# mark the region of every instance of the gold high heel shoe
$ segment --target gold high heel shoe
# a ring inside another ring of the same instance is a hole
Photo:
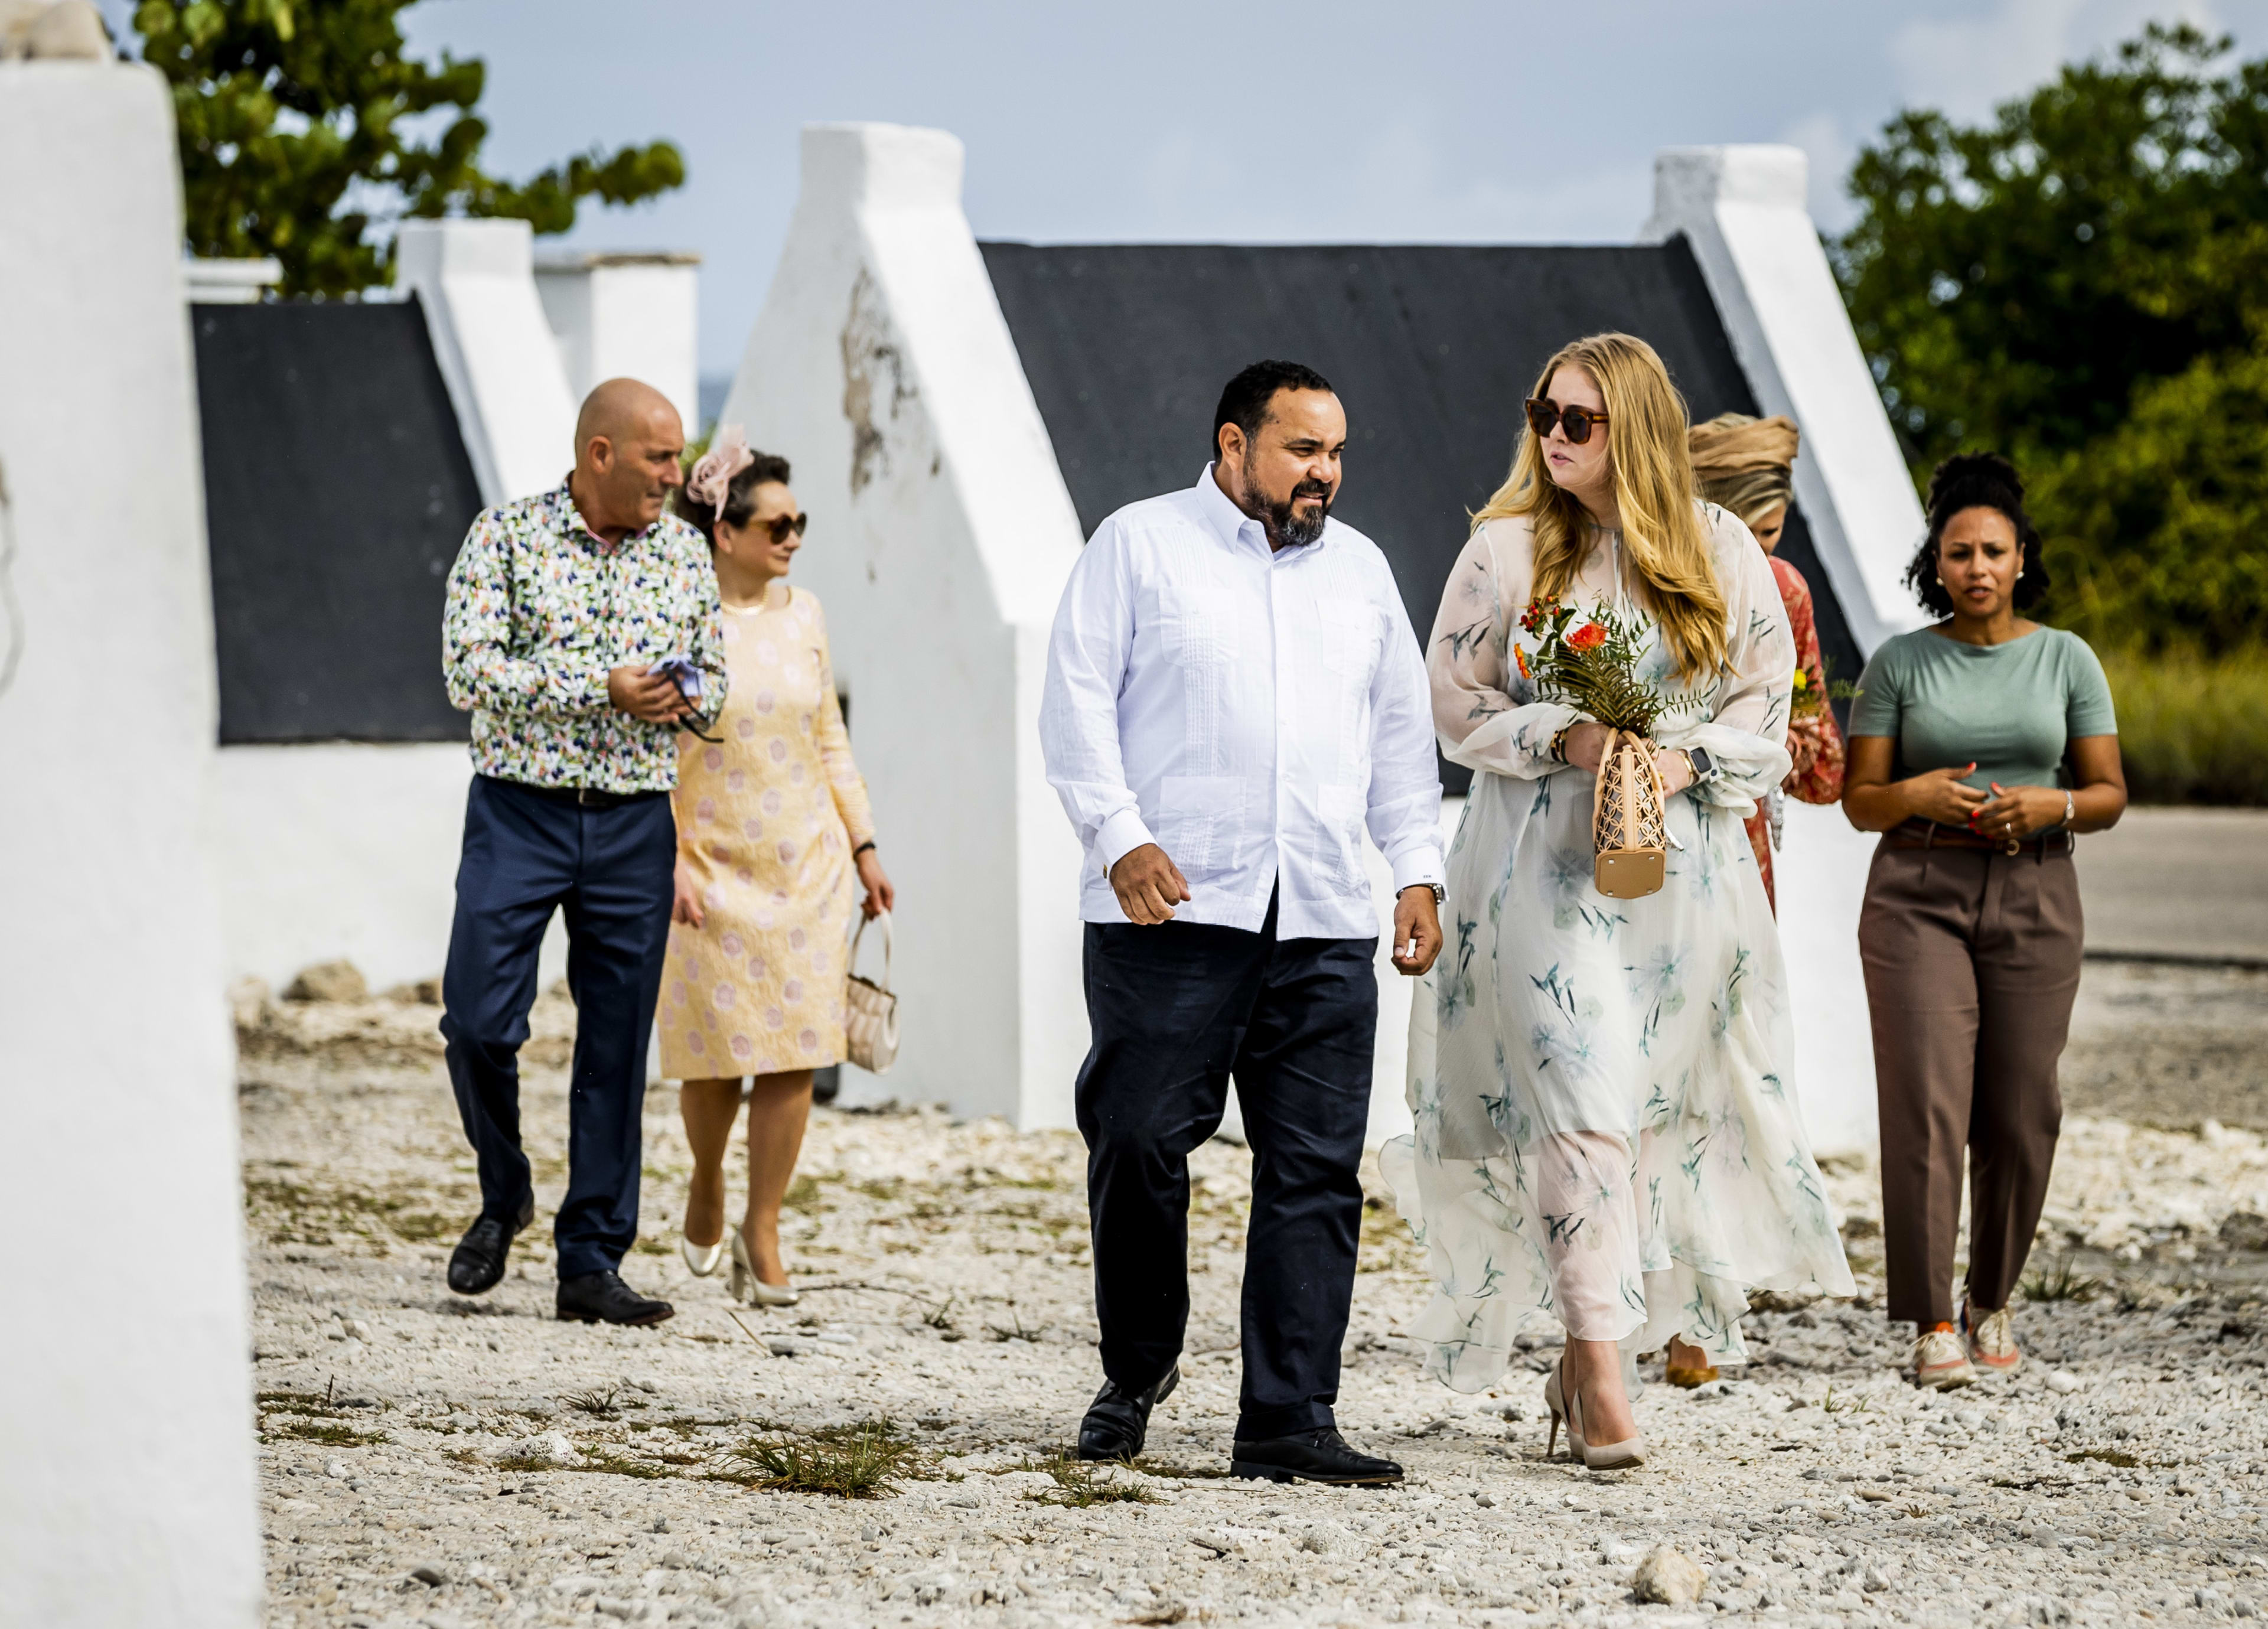
[[[762,1307],[784,1307],[796,1305],[800,1298],[792,1284],[776,1286],[763,1283],[755,1274],[747,1252],[744,1235],[737,1227],[729,1234],[733,1263],[730,1287],[734,1299]]]
[[[1550,1456],[1558,1429],[1564,1425],[1569,1439],[1569,1459],[1580,1458],[1589,1470],[1600,1471],[1637,1469],[1646,1463],[1646,1447],[1642,1433],[1614,1443],[1594,1445],[1587,1441],[1583,1433],[1579,1389],[1571,1392],[1563,1386],[1561,1376],[1565,1362],[1564,1352],[1560,1365],[1546,1378],[1545,1400],[1552,1417],[1551,1434],[1547,1438],[1547,1461]]]

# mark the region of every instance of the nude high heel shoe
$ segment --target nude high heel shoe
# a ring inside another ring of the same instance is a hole
[[[690,1240],[681,1236],[681,1249],[683,1258],[690,1271],[697,1277],[709,1277],[716,1272],[725,1255],[725,1244],[723,1239],[709,1246],[696,1246]]]
[[[729,1234],[733,1262],[730,1288],[734,1298],[759,1307],[786,1307],[797,1304],[800,1297],[792,1285],[776,1286],[765,1284],[755,1275],[747,1253],[744,1235],[736,1228]]]
[[[1558,1429],[1564,1423],[1570,1442],[1569,1459],[1580,1457],[1587,1469],[1596,1471],[1631,1470],[1644,1466],[1646,1449],[1642,1434],[1609,1444],[1591,1444],[1584,1436],[1579,1389],[1571,1390],[1563,1386],[1561,1375],[1565,1361],[1564,1353],[1561,1364],[1547,1377],[1544,1397],[1552,1415],[1552,1435],[1547,1441],[1547,1460]]]

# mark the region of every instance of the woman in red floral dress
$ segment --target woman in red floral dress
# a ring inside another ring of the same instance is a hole
[[[1723,414],[1691,429],[1689,439],[1700,496],[1740,517],[1766,552],[1794,634],[1798,660],[1786,746],[1794,765],[1778,792],[1760,803],[1745,825],[1768,896],[1777,912],[1772,855],[1780,825],[1778,799],[1785,794],[1817,806],[1838,803],[1844,784],[1845,748],[1828,698],[1809,588],[1800,572],[1773,554],[1783,531],[1792,493],[1792,467],[1800,439],[1796,425],[1785,416],[1760,419],[1740,414]]]

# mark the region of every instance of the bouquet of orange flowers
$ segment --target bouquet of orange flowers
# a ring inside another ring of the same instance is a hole
[[[1537,643],[1534,667],[1515,644],[1515,659],[1523,675],[1536,681],[1540,696],[1571,705],[1608,727],[1649,738],[1661,716],[1683,705],[1638,677],[1637,667],[1646,648],[1650,625],[1641,615],[1624,615],[1602,608],[1574,627],[1578,612],[1555,600],[1533,600],[1520,618],[1520,628]]]
[[[1664,790],[1652,757],[1651,735],[1661,715],[1685,706],[1638,676],[1651,630],[1644,617],[1602,610],[1578,623],[1574,609],[1553,601],[1532,601],[1520,618],[1521,628],[1537,645],[1534,668],[1515,642],[1515,660],[1544,698],[1570,704],[1610,730],[1594,785],[1594,886],[1609,897],[1636,898],[1657,892],[1663,883],[1669,837]]]

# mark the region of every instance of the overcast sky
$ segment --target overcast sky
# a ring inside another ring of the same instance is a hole
[[[2161,17],[2233,33],[2248,56],[2268,48],[2268,0],[1565,0],[1554,4],[1314,0],[1305,4],[1153,0],[1113,5],[853,0],[783,5],[726,0],[423,0],[403,15],[413,50],[478,55],[488,62],[489,168],[516,178],[583,148],[667,136],[687,155],[688,184],[665,202],[629,210],[588,209],[569,241],[584,247],[694,248],[703,254],[703,372],[730,373],[761,305],[795,196],[798,128],[810,121],[876,120],[944,128],[967,144],[966,210],[978,236],[1041,241],[1628,241],[1648,213],[1652,154],[1667,144],[1788,141],[1810,154],[1814,213],[1830,232],[1848,221],[1840,182],[1856,150],[1901,106],[1933,105],[1965,120]],[[132,0],[103,0],[115,27]]]

